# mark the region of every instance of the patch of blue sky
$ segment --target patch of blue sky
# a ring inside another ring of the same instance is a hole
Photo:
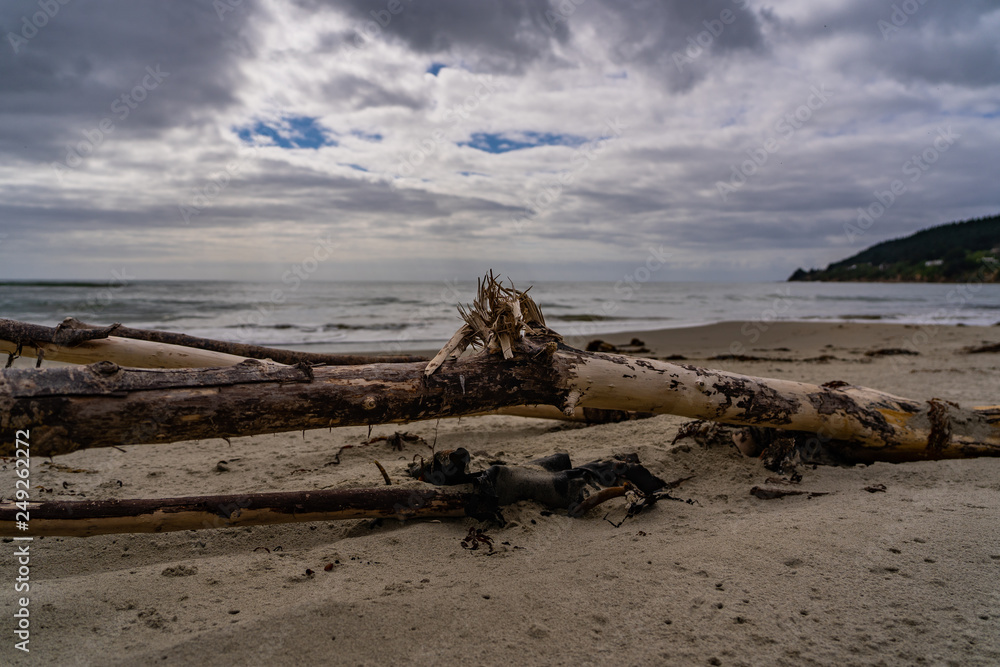
[[[965,117],[989,119],[1000,117],[1000,110],[985,110],[981,107],[979,108],[960,108],[952,111],[946,110],[942,110],[937,113],[944,117]]]
[[[375,142],[381,142],[384,137],[381,133],[367,133],[363,131],[359,130],[352,130],[350,134],[356,137],[366,141]]]
[[[740,124],[744,122],[747,110],[746,106],[742,105],[733,110],[733,112],[721,123],[720,128],[724,128]]]
[[[825,138],[834,138],[844,136],[851,136],[859,134],[857,128],[852,124],[830,129],[822,129],[817,131],[817,136]]]
[[[331,137],[330,131],[318,124],[316,118],[303,116],[283,117],[280,121],[271,123],[263,121],[259,121],[250,127],[237,130],[237,134],[242,141],[252,144],[260,137],[269,138],[276,146],[286,149],[304,148],[309,149],[317,149],[322,146],[334,146],[338,145],[337,141]]]
[[[587,138],[576,135],[558,133],[536,132],[527,131],[510,135],[499,133],[476,132],[472,134],[469,141],[459,143],[460,146],[467,146],[482,151],[495,154],[543,146],[562,146],[577,147],[587,142]]]
[[[940,115],[948,117],[958,117],[975,118],[992,119],[1000,116],[1000,110],[986,108],[980,106],[977,108],[964,108],[953,111],[941,111]]]

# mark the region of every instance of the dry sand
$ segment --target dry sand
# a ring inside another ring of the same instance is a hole
[[[694,474],[676,493],[693,504],[666,502],[616,528],[606,520],[623,517],[620,498],[577,520],[528,502],[506,509],[507,527],[489,527],[497,552],[463,550],[460,544],[473,520],[320,523],[163,534],[36,539],[32,547],[30,656],[12,649],[13,592],[6,588],[0,662],[55,665],[319,664],[828,665],[1000,665],[1000,459],[805,469],[801,488],[830,495],[759,501],[748,490],[774,474],[730,447],[703,448],[689,439],[670,444],[683,419],[665,416],[639,422],[585,427],[539,420],[492,416],[410,424],[405,429],[447,448],[463,446],[474,453],[474,467],[496,459],[517,463],[566,450],[576,463],[632,451],[655,473],[668,480]],[[938,397],[970,404],[995,403],[1000,395],[1000,354],[958,355],[961,346],[1000,341],[1000,328],[927,328],[872,324],[728,324],[636,334],[654,350],[649,356],[683,355],[692,363],[759,375],[817,382],[844,380],[915,398]],[[330,464],[339,446],[364,440],[366,428],[342,429],[236,439],[83,451],[52,461],[34,461],[33,483],[53,490],[45,498],[116,498],[381,485],[375,458],[401,483],[408,460],[429,450],[413,444],[398,452],[385,443],[345,450],[340,466]],[[887,347],[915,348],[919,355],[868,357],[864,352]],[[710,360],[735,345],[761,361]],[[13,580],[13,544],[0,544],[5,575]],[[404,428],[380,425],[375,436]],[[632,335],[604,336],[618,344]],[[884,494],[863,490],[881,483]]]

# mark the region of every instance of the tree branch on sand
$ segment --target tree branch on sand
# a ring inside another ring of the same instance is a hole
[[[41,351],[47,359],[78,363],[85,363],[114,359],[121,365],[153,368],[212,367],[234,365],[248,358],[274,361],[283,364],[305,363],[331,365],[354,365],[379,362],[388,363],[423,361],[424,357],[409,355],[368,355],[311,353],[201,338],[179,333],[129,328],[117,323],[104,327],[84,323],[69,316],[56,327],[48,327],[0,318],[0,352],[7,352],[12,357],[22,355],[37,356]]]
[[[287,366],[251,359],[225,368],[151,370],[126,368],[108,361],[75,368],[7,369],[0,376],[0,427],[6,430],[31,429],[33,454],[64,454],[81,448],[156,443],[352,425],[367,425],[473,414],[517,406],[556,406],[567,414],[585,408],[678,415],[724,423],[818,434],[827,447],[851,458],[895,461],[1000,455],[1000,405],[965,408],[946,400],[919,401],[842,383],[822,385],[756,377],[621,355],[586,352],[566,346],[559,334],[547,328],[539,308],[527,294],[501,285],[491,274],[481,282],[475,303],[462,313],[465,323],[448,344],[431,362],[385,363],[335,367]],[[12,443],[1,443],[0,454],[11,454]],[[469,346],[477,349],[468,355],[456,356]]]
[[[633,453],[572,468],[568,454],[560,453],[532,462],[527,466],[495,464],[479,474],[468,473],[469,453],[461,449],[436,453],[431,462],[413,465],[410,476],[435,485],[473,485],[470,492],[447,492],[432,488],[392,487],[238,494],[152,499],[126,499],[0,503],[0,536],[68,536],[85,537],[100,534],[162,532],[287,523],[357,519],[468,517],[505,523],[500,508],[527,499],[580,516],[603,502],[631,491],[637,497],[627,510],[630,515],[652,505],[677,483],[667,484],[642,467]],[[30,514],[30,532],[18,531],[19,514]]]

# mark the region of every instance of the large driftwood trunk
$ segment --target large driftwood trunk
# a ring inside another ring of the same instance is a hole
[[[155,443],[351,425],[365,425],[471,414],[508,406],[553,405],[567,411],[580,407],[672,414],[736,424],[811,432],[841,445],[845,453],[863,452],[865,459],[904,460],[1000,455],[1000,405],[965,409],[944,400],[915,401],[860,387],[826,386],[743,375],[617,355],[584,352],[563,345],[558,336],[538,325],[531,336],[507,342],[511,357],[489,350],[446,362],[429,374],[425,363],[378,364],[350,367],[290,367],[251,361],[227,368],[168,370],[128,369],[106,362],[78,368],[8,369],[0,377],[0,428],[8,434],[18,429],[31,429],[31,452],[37,455],[63,454],[80,448]],[[13,442],[0,444],[0,454],[11,454]]]
[[[401,363],[427,360],[421,356],[343,355],[314,354],[222,342],[166,332],[131,329],[117,325],[101,328],[83,324],[72,318],[67,318],[59,327],[52,328],[10,320],[0,319],[0,351],[11,354],[10,362],[18,355],[38,356],[38,368],[43,360],[77,363],[110,361],[120,366],[139,368],[215,368],[236,365],[250,358],[277,361],[271,367],[284,364],[361,365],[368,363]],[[493,409],[478,414],[500,414],[591,423],[608,423],[649,417],[653,414],[580,407],[569,413],[552,406],[535,405]],[[235,356],[221,349],[228,349],[244,353],[254,353],[254,357]],[[110,331],[125,333],[128,337],[107,336]]]

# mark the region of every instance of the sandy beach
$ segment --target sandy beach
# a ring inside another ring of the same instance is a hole
[[[622,523],[624,500],[612,500],[579,519],[528,502],[505,508],[505,528],[459,519],[376,523],[366,520],[83,538],[37,538],[31,546],[31,653],[15,652],[9,631],[0,646],[3,664],[90,665],[407,664],[654,665],[1000,665],[1000,458],[802,469],[801,490],[827,494],[760,500],[748,492],[775,474],[731,446],[705,447],[688,438],[671,443],[685,419],[671,416],[594,426],[513,417],[487,416],[373,427],[373,437],[406,430],[443,449],[466,447],[477,471],[496,461],[521,463],[557,452],[569,452],[575,464],[633,451],[652,472],[667,480],[693,476],[674,492],[678,498]],[[679,355],[689,363],[754,375],[821,383],[837,379],[917,399],[941,398],[969,405],[995,404],[1000,396],[1000,354],[961,354],[962,348],[1000,341],[1000,327],[930,327],[868,323],[728,323],[693,328],[599,336],[614,345],[639,337],[655,359]],[[84,451],[33,463],[32,479],[47,499],[164,497],[201,494],[382,486],[379,460],[395,483],[417,485],[405,477],[407,463],[431,450],[414,442],[397,451],[384,441],[358,448],[368,429],[352,427],[334,430]],[[465,550],[460,543],[471,527],[486,527],[496,550]],[[13,545],[4,543],[4,572],[14,573]],[[9,629],[13,595],[4,595],[4,613]],[[354,445],[333,465],[334,456],[345,443]],[[595,336],[567,337],[579,347]],[[878,354],[886,349],[903,349],[916,354]]]

